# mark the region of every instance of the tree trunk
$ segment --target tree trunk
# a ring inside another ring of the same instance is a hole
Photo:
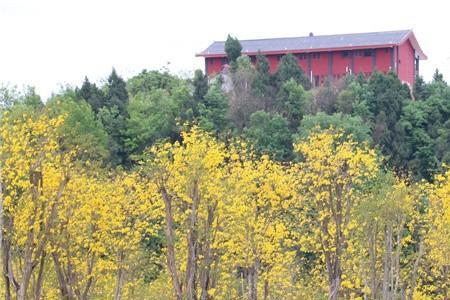
[[[416,287],[417,282],[418,270],[420,262],[421,261],[424,249],[423,243],[422,239],[420,239],[418,248],[419,246],[417,257],[414,263],[412,274],[411,282],[411,286],[409,294],[407,298],[408,300],[412,300],[413,298],[414,291]]]
[[[259,259],[256,259],[253,266],[249,269],[248,277],[249,293],[249,300],[257,300],[258,294],[258,278],[259,268],[260,262],[259,264]]]
[[[34,293],[34,298],[35,300],[39,300],[41,297],[42,288],[43,284],[44,276],[44,269],[46,257],[46,254],[44,253],[41,258],[39,266],[39,270]]]
[[[58,255],[56,253],[52,253],[53,262],[54,262],[55,271],[58,280],[61,297],[61,299],[67,300],[71,300],[75,298],[72,291],[65,277],[64,272],[60,263]]]
[[[210,275],[212,263],[213,263],[212,258],[212,252],[211,245],[213,238],[211,232],[212,226],[214,219],[214,214],[217,203],[216,204],[208,208],[208,214],[205,231],[205,240],[203,252],[204,258],[203,262],[203,266],[200,277],[201,291],[201,300],[206,300],[210,298],[208,295],[208,290],[210,286]]]
[[[369,238],[369,250],[370,268],[369,272],[370,276],[370,286],[371,292],[370,294],[372,299],[377,299],[378,286],[377,273],[377,268],[376,264],[378,256],[377,253],[377,224],[374,224],[375,228],[370,227]]]
[[[167,262],[169,271],[172,278],[172,283],[176,299],[177,300],[183,300],[182,293],[182,287],[179,280],[177,272],[175,252],[174,245],[174,236],[172,204],[172,199],[163,186],[161,186],[160,189],[165,205],[165,234],[167,246]]]
[[[189,226],[190,226],[187,238],[188,250],[188,257],[186,273],[186,292],[187,300],[197,300],[196,289],[197,262],[198,250],[198,230],[197,226],[198,214],[198,209],[200,201],[200,197],[198,188],[198,184],[197,180],[194,180],[191,192],[192,205],[191,207],[190,222]]]
[[[114,297],[114,300],[121,300],[121,296],[123,287],[125,280],[125,271],[122,266],[122,265],[124,262],[125,255],[123,251],[122,250],[119,254],[119,267],[117,271],[116,278],[116,285]]]
[[[329,300],[338,300],[340,285],[341,287],[341,279],[340,262],[338,258],[336,258],[336,260],[333,265],[332,268],[333,270],[330,277],[329,288]]]
[[[89,294],[91,290],[91,289],[94,285],[94,278],[92,275],[91,277],[95,262],[95,256],[92,256],[88,263],[88,270],[87,275],[89,278],[87,282],[81,298],[83,300],[88,300],[89,298]]]
[[[1,168],[0,170],[0,243],[2,267],[2,272],[4,283],[5,295],[5,300],[11,300],[11,285],[14,281],[14,277],[12,275],[12,269],[10,269],[11,263],[10,249],[10,245],[9,241],[5,235],[7,231],[7,223],[10,223],[6,219],[5,215],[3,199],[3,183],[1,179]]]
[[[385,244],[384,265],[384,269],[383,290],[383,300],[392,300],[391,288],[392,276],[392,233],[392,226],[393,225],[390,224],[386,225],[385,240]]]
[[[268,300],[269,292],[269,283],[267,279],[264,282],[264,294],[263,298],[264,300]]]

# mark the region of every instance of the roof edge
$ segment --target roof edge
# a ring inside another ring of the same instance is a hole
[[[294,54],[301,53],[324,52],[338,51],[351,50],[370,49],[387,48],[399,45],[398,43],[394,43],[390,44],[381,44],[377,45],[359,46],[340,47],[326,48],[303,49],[293,50],[276,50],[272,51],[242,52],[243,55],[255,55],[259,54],[268,55],[273,55],[290,53]],[[226,53],[218,54],[213,54],[205,53],[201,52],[194,55],[197,57],[213,58],[222,57],[226,57]]]

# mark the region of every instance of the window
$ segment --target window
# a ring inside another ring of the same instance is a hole
[[[252,63],[256,63],[256,56],[250,56],[250,59]]]
[[[369,57],[372,56],[372,50],[364,50],[363,54],[365,57]]]
[[[320,53],[313,53],[313,59],[320,59]]]
[[[228,63],[228,59],[224,57],[221,59],[221,64],[224,65]]]
[[[214,58],[210,58],[208,61],[209,64],[212,65],[214,64]]]
[[[342,53],[342,57],[348,57],[349,55],[349,51],[343,51]]]
[[[307,59],[307,54],[305,53],[299,53],[301,54],[297,54],[297,56],[299,60],[303,60]]]

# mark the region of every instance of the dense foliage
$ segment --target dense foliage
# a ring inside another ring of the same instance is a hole
[[[22,91],[6,86],[0,88],[0,211],[2,276],[0,291],[4,299],[250,299],[449,299],[450,291],[450,172],[446,165],[450,160],[450,88],[438,71],[430,84],[418,77],[413,92],[393,74],[374,73],[370,78],[349,76],[339,82],[312,88],[293,55],[283,57],[276,73],[270,73],[267,59],[259,54],[254,65],[248,57],[242,56],[239,42],[230,36],[227,42],[227,53],[233,65],[229,72],[211,79],[197,69],[192,79],[183,79],[163,71],[146,71],[124,81],[114,69],[103,86],[98,86],[87,78],[80,88],[67,88],[43,102],[31,87]]]

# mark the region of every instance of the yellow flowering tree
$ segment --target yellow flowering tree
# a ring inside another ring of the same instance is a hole
[[[221,262],[223,267],[222,282],[221,290],[217,291],[217,296],[222,299],[246,297],[250,300],[254,300],[260,297],[265,299],[281,297],[288,298],[286,286],[290,285],[292,280],[289,269],[293,261],[293,252],[288,250],[288,230],[284,216],[292,201],[292,193],[290,178],[286,167],[272,161],[266,156],[258,158],[244,152],[233,151],[229,164],[229,176],[228,180],[229,192],[229,198],[224,199],[224,219],[223,224],[225,228],[220,239],[224,252]]]
[[[450,295],[449,288],[450,290],[450,170],[446,170],[445,174],[436,176],[434,184],[428,185],[429,197],[429,211],[430,229],[426,238],[427,252],[430,264],[428,271],[428,277],[433,279],[433,284],[429,287],[427,292],[435,296],[435,299],[447,299]]]
[[[297,226],[302,229],[306,228],[306,234],[298,240],[300,246],[319,254],[319,259],[325,266],[328,282],[328,293],[329,299],[338,299],[342,281],[342,258],[351,246],[349,239],[357,226],[354,211],[361,200],[362,187],[377,174],[378,167],[376,153],[365,145],[360,145],[353,141],[342,132],[338,130],[331,129],[311,134],[307,139],[298,143],[295,148],[303,160],[295,166],[295,170],[297,178],[297,191],[301,197],[298,222]]]
[[[88,299],[94,295],[101,298],[108,298],[121,299],[127,282],[133,285],[133,261],[139,253],[143,236],[150,231],[154,231],[157,228],[148,226],[155,212],[152,208],[152,203],[148,201],[148,193],[145,186],[136,173],[130,174],[120,173],[109,176],[97,173],[89,175],[80,171],[77,175],[73,176],[63,200],[63,205],[58,216],[58,223],[57,232],[52,241],[52,257],[59,285],[62,298],[73,299]]]
[[[55,219],[61,205],[61,200],[70,178],[71,158],[73,153],[61,150],[58,141],[62,137],[56,132],[64,121],[64,117],[50,118],[42,113],[34,113],[24,112],[20,117],[9,117],[8,113],[4,113],[0,128],[0,183],[1,189],[0,210],[0,225],[2,230],[1,245],[5,291],[4,299],[10,299],[15,294],[17,299],[40,298],[43,284],[47,247],[55,226]],[[29,291],[30,282],[33,274],[37,274],[33,284],[33,292]]]
[[[150,149],[147,176],[152,179],[157,193],[153,196],[159,200],[164,208],[165,234],[167,261],[167,268],[172,280],[173,292],[176,299],[197,299],[199,292],[201,299],[208,299],[211,289],[214,289],[216,282],[213,267],[218,254],[214,251],[213,246],[217,233],[220,228],[220,212],[222,204],[221,200],[226,196],[224,180],[226,173],[224,169],[226,155],[223,144],[216,141],[207,134],[195,127],[189,132],[182,133],[182,143],[167,144]]]

